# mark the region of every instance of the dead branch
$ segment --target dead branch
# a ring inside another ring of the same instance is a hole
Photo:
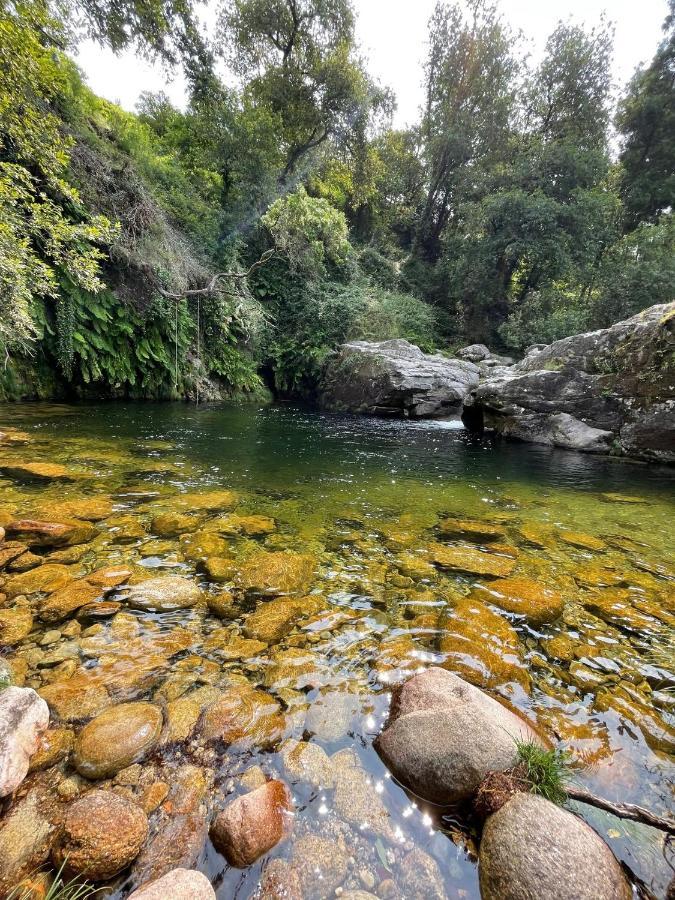
[[[166,297],[177,301],[190,296],[198,296],[211,295],[217,292],[230,294],[234,296],[235,292],[229,291],[219,286],[220,281],[224,281],[233,280],[234,282],[247,280],[253,272],[267,263],[270,259],[276,255],[277,251],[273,248],[264,252],[245,272],[224,272],[216,273],[211,279],[206,287],[195,289],[187,289],[179,293],[175,293],[169,292],[160,287],[159,290],[162,295]]]
[[[671,818],[661,817],[642,807],[632,804],[615,804],[598,797],[583,789],[567,785],[566,790],[569,798],[596,807],[612,814],[619,818],[633,820],[653,827],[672,835],[675,834],[675,820]]]

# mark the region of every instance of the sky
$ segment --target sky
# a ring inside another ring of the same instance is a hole
[[[501,0],[500,7],[503,17],[516,30],[522,30],[530,40],[529,51],[534,61],[541,56],[547,37],[560,19],[593,26],[598,24],[603,13],[615,26],[613,79],[617,87],[622,88],[639,64],[651,60],[661,37],[661,26],[667,12],[667,0]],[[357,38],[371,74],[383,85],[392,88],[397,98],[398,107],[394,119],[395,126],[402,127],[416,121],[423,95],[421,85],[427,23],[436,0],[353,0],[357,13]],[[97,94],[121,104],[125,109],[133,110],[141,91],[164,91],[176,105],[183,106],[185,101],[185,85],[180,73],[170,79],[160,65],[152,66],[129,52],[116,56],[89,41],[81,45],[77,59],[91,87]]]

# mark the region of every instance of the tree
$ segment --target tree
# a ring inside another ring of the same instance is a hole
[[[284,149],[284,163],[278,177],[281,186],[301,177],[301,163],[331,138],[344,139],[371,99],[371,85],[354,53],[354,16],[349,0],[226,0],[222,11],[220,35],[229,63],[244,85],[244,94],[250,98],[256,108],[267,110],[280,124],[275,137]]]
[[[675,0],[670,0],[670,14],[664,24],[665,36],[651,64],[645,69],[638,70],[629,85],[627,95],[620,105],[616,122],[624,141],[620,157],[622,169],[621,190],[626,210],[626,229],[630,230],[642,221],[655,222],[663,211],[675,207],[675,143],[672,138],[675,131]]]
[[[77,30],[83,25],[85,34],[103,46],[108,46],[116,53],[134,47],[149,57],[158,58],[170,66],[183,63],[187,75],[195,90],[211,73],[212,57],[200,33],[194,5],[204,0],[62,0],[57,8],[74,22]]]
[[[519,67],[514,55],[513,38],[498,16],[496,7],[488,0],[470,0],[468,20],[459,4],[448,4],[439,0],[429,23],[429,48],[425,71],[426,102],[421,127],[421,135],[427,187],[426,198],[417,228],[416,254],[432,263],[439,257],[441,235],[472,188],[477,172],[506,143],[514,106],[515,80]]]
[[[52,102],[65,81],[65,70],[55,49],[62,42],[63,31],[38,0],[5,5],[0,12],[0,212],[0,347],[6,354],[15,349],[26,349],[37,331],[31,315],[32,300],[37,297],[57,297],[62,278],[93,293],[102,288],[99,265],[104,255],[100,248],[114,240],[115,229],[105,217],[87,216],[77,191],[67,180],[71,139],[64,135],[60,122],[52,110]]]
[[[262,218],[262,223],[271,233],[276,249],[285,256],[292,271],[299,271],[310,277],[317,278],[326,275],[327,266],[340,267],[346,262],[350,249],[346,219],[342,213],[335,209],[325,200],[310,197],[301,186],[297,191],[277,200]]]

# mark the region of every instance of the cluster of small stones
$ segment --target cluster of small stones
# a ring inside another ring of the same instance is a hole
[[[14,486],[0,510],[0,679],[25,692],[25,731],[14,728],[15,744],[0,744],[0,759],[24,759],[26,766],[0,768],[7,800],[0,824],[0,893],[14,887],[48,861],[95,881],[129,885],[141,900],[159,896],[163,878],[198,879],[193,872],[208,836],[230,865],[247,867],[279,846],[284,854],[265,867],[256,896],[386,898],[445,897],[444,877],[433,857],[396,835],[387,809],[355,752],[339,746],[372,711],[369,687],[372,672],[385,685],[397,684],[432,663],[518,703],[539,683],[556,686],[556,701],[538,711],[540,726],[561,736],[579,759],[601,766],[613,757],[601,713],[611,710],[640,731],[649,747],[658,753],[675,749],[675,733],[659,713],[660,666],[644,667],[633,636],[672,628],[675,611],[665,592],[669,574],[633,539],[530,523],[511,510],[480,521],[448,514],[420,519],[336,522],[322,546],[251,506],[251,499],[224,488],[175,493],[128,480],[116,494],[98,494],[86,469],[28,460],[23,438],[15,432],[5,443],[0,471]],[[321,829],[297,812],[295,791],[326,790],[332,805]],[[565,704],[592,696],[586,722],[566,720]],[[370,608],[337,601],[339,595],[369,597]],[[165,471],[167,465],[142,461],[132,471]],[[329,662],[337,652],[346,669],[338,672]],[[601,502],[622,503],[632,499],[608,495]]]

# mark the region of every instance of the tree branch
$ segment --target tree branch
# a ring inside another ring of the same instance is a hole
[[[230,294],[234,296],[236,292],[228,291],[219,286],[219,282],[226,280],[243,281],[249,278],[253,272],[267,263],[277,252],[275,247],[264,252],[259,259],[254,262],[245,272],[222,272],[214,274],[209,283],[205,287],[196,289],[187,289],[178,293],[169,292],[159,286],[159,290],[162,295],[166,297],[177,301],[190,296],[199,296],[210,295],[218,292]]]
[[[594,795],[584,789],[571,786],[566,786],[566,792],[569,798],[590,805],[608,812],[619,818],[628,819],[642,823],[666,832],[671,835],[675,834],[675,819],[659,816],[644,808],[633,804],[615,804]]]

